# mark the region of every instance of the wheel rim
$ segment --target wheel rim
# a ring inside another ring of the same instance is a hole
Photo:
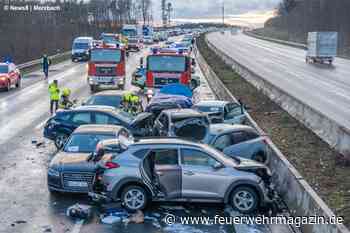
[[[124,199],[124,204],[130,209],[134,209],[134,210],[138,209],[143,206],[145,201],[145,197],[143,193],[140,190],[136,189],[131,189],[125,194]]]
[[[252,208],[255,202],[254,196],[249,192],[244,190],[243,190],[236,193],[233,198],[233,203],[234,203],[236,208],[242,211],[246,211]]]
[[[56,138],[56,145],[58,148],[62,148],[65,143],[66,139],[67,141],[67,136],[63,135],[58,135]]]

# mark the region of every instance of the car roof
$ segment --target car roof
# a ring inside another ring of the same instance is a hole
[[[122,129],[124,129],[123,127],[115,125],[105,125],[99,124],[101,125],[93,124],[89,124],[87,125],[83,125],[78,127],[73,133],[74,134],[93,133],[114,133]]]
[[[201,106],[216,107],[223,107],[230,102],[227,101],[213,100],[210,100],[206,101],[201,101],[194,105],[197,106]]]
[[[132,145],[138,146],[141,145],[161,145],[165,144],[170,145],[168,144],[177,145],[192,146],[197,147],[201,147],[201,144],[183,139],[179,138],[163,137],[165,138],[159,137],[156,137],[152,138],[143,138],[136,141]]]
[[[85,106],[80,106],[73,109],[71,110],[76,111],[74,110],[81,111],[87,111],[85,110],[90,111],[88,110],[93,111],[98,111],[105,112],[116,113],[119,111],[115,109],[115,108],[111,106],[97,105],[83,105]]]
[[[193,109],[167,109],[169,110],[164,110],[163,112],[168,115],[171,115],[171,117],[188,117],[186,116],[194,117],[198,116],[203,117],[201,116],[206,116],[206,114]]]
[[[109,90],[105,91],[102,91],[94,94],[93,96],[112,96],[121,95],[121,96],[127,93],[129,91],[121,90]]]
[[[249,126],[245,125],[233,124],[235,125],[229,124],[219,123],[221,124],[212,124],[209,126],[209,130],[210,134],[215,135],[232,132],[239,131],[246,131],[251,132],[255,132],[257,131],[253,128]]]

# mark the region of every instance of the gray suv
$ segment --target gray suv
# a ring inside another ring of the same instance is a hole
[[[259,207],[273,201],[274,193],[270,186],[271,171],[264,165],[254,161],[241,158],[231,158],[205,144],[200,144],[175,138],[150,138],[128,143],[124,152],[114,156],[112,160],[108,162],[108,168],[104,171],[103,178],[104,190],[108,197],[115,201],[121,201],[126,209],[133,210],[144,209],[149,201],[214,202],[231,204],[234,208],[243,213],[251,213]]]

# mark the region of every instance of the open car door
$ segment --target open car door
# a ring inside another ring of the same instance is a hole
[[[246,119],[245,110],[243,105],[236,103],[230,103],[226,105],[224,111],[224,123],[231,124],[243,124]]]
[[[140,172],[143,179],[145,183],[153,192],[154,198],[161,198],[163,197],[168,200],[180,198],[181,197],[182,179],[182,175],[181,166],[179,165],[178,148],[167,148],[165,149],[151,149],[146,155],[140,165]]]

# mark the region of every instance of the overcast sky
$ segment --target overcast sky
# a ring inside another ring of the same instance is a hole
[[[190,17],[192,18],[208,16],[217,16],[221,14],[222,0],[166,0],[172,3],[175,9],[175,14],[176,18],[185,18]],[[280,1],[281,0],[225,0],[225,14],[238,14],[245,13],[250,11],[259,10],[270,10],[275,8]],[[154,14],[158,18],[160,14],[159,12],[161,0],[153,0],[154,8]]]

